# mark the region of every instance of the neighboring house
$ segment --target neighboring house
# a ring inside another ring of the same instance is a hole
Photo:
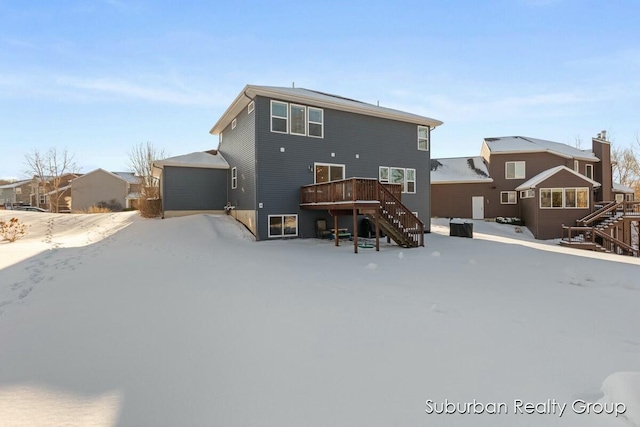
[[[8,184],[0,185],[0,206],[6,205],[6,206],[18,204],[29,204],[30,200],[30,196],[31,180],[21,180]]]
[[[122,209],[128,209],[135,208],[140,195],[140,179],[130,172],[109,172],[99,168],[71,181],[71,208],[74,210],[86,210],[102,202],[107,203],[115,202],[120,205]]]
[[[59,177],[56,187],[56,181],[55,177],[49,176],[42,177],[34,176],[31,181],[30,204],[53,212],[64,211],[68,211],[71,205],[70,183],[70,181],[82,175],[75,173],[66,173]],[[52,204],[57,202],[57,206],[52,206]]]
[[[633,201],[633,190],[613,182],[609,144],[604,131],[592,140],[592,150],[583,150],[556,142],[520,136],[489,138],[484,138],[480,157],[436,159],[431,161],[431,170],[433,217],[458,217],[479,219],[502,217],[520,217],[537,239],[561,238],[566,231],[563,226],[572,226],[609,202],[617,202],[619,210],[623,211],[627,224],[621,232],[609,226],[605,231],[612,236],[626,236],[623,241],[629,241],[630,229],[638,226],[633,211],[638,208]]]
[[[200,213],[225,213],[224,208],[227,203],[227,185],[229,165],[222,155],[215,150],[211,150],[207,152],[196,152],[185,155],[177,156],[154,162],[153,167],[153,175],[160,180],[159,184],[163,215],[164,218]]]
[[[201,192],[217,190],[220,198],[215,208],[225,199],[233,215],[253,232],[257,240],[294,237],[316,237],[316,220],[328,221],[336,228],[348,228],[355,234],[358,216],[367,215],[400,244],[414,246],[422,242],[419,232],[429,231],[430,205],[430,177],[429,172],[431,131],[443,122],[429,118],[307,89],[258,86],[247,85],[209,132],[219,135],[219,154],[228,164],[228,172],[202,186]],[[170,176],[165,163],[163,206],[174,211],[181,211],[195,203],[199,193],[190,198],[183,193],[178,204],[177,192],[168,193],[167,188],[194,188],[186,183],[196,181],[192,176],[198,168],[184,168],[179,175]],[[330,220],[349,215],[354,221],[342,217],[337,223]],[[418,218],[426,220],[424,225]]]

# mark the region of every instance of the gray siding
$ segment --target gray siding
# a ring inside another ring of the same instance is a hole
[[[124,208],[126,205],[126,197],[128,193],[128,186],[127,182],[112,174],[101,169],[98,169],[77,178],[71,182],[71,208],[75,210],[82,210],[87,209],[101,202],[109,202],[114,200]]]
[[[417,150],[417,125],[329,109],[324,109],[324,139],[270,132],[270,98],[256,97],[256,120],[258,188],[256,201],[264,206],[258,209],[258,239],[268,239],[268,214],[298,214],[299,237],[315,237],[315,219],[321,217],[329,218],[325,211],[309,211],[300,209],[300,186],[314,183],[313,162],[345,164],[345,177],[361,177],[378,178],[378,166],[386,166],[416,169],[416,194],[402,194],[402,201],[423,220],[428,231],[430,220],[430,151]],[[351,228],[351,218],[343,218],[343,225]]]
[[[231,123],[222,133],[222,142],[218,148],[230,166],[228,173],[229,177],[228,184],[228,201],[238,210],[256,210],[256,177],[255,164],[256,158],[255,143],[256,139],[255,130],[255,119],[257,111],[254,110],[250,115],[246,107],[236,116],[237,124],[235,129],[231,129]],[[237,167],[238,184],[236,189],[231,189],[231,168]]]
[[[183,210],[222,210],[226,204],[227,194],[227,170],[221,169],[213,169],[165,166],[163,173],[163,207],[164,211]]]

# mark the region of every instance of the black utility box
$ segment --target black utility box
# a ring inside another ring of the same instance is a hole
[[[450,236],[464,237],[473,238],[473,223],[460,220],[451,220],[449,224],[450,226]]]

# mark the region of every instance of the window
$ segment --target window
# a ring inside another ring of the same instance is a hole
[[[540,208],[589,208],[589,188],[544,188],[540,190]]]
[[[517,202],[517,192],[515,191],[504,191],[502,192],[501,193],[501,204],[516,204]]]
[[[381,166],[379,168],[379,181],[383,183],[401,184],[401,193],[416,193],[416,170],[411,168],[404,168]]]
[[[409,193],[416,193],[416,173],[415,169],[406,169],[406,192]]]
[[[418,150],[427,151],[429,150],[429,127],[423,126],[418,126]]]
[[[578,160],[574,160],[574,171],[579,172],[579,162]]]
[[[623,194],[617,193],[619,194],[615,194],[615,201],[616,203],[620,203],[624,201],[624,194]]]
[[[15,190],[16,195],[21,195],[22,193],[22,188],[20,187],[16,187]]]
[[[533,189],[527,189],[529,190],[524,190],[520,192],[520,198],[533,198],[535,194]]]
[[[634,201],[634,194],[632,193],[630,193],[625,195],[625,200],[628,201]]]
[[[271,101],[271,131],[281,133],[287,133],[288,125],[288,104],[276,101]]]
[[[237,187],[237,167],[233,167],[231,171],[231,187],[232,189],[236,189]]]
[[[237,119],[234,118],[232,121],[231,126],[232,130],[236,128],[237,124]]]
[[[298,218],[297,214],[285,215],[269,215],[268,218],[269,224],[269,228],[268,237],[290,237],[298,235]]]
[[[401,184],[403,194],[406,190],[405,181],[405,170],[406,169],[402,168],[391,167],[390,170],[391,174],[391,178],[390,182],[393,184]]]
[[[223,139],[223,135],[222,131],[219,135],[219,144],[222,143]]]
[[[593,165],[591,164],[586,164],[585,167],[585,176],[589,178],[589,179],[593,179]]]
[[[389,167],[381,166],[379,168],[379,181],[382,183],[389,183]]]
[[[46,203],[46,195],[44,194],[40,194],[39,197],[39,204],[41,205],[45,205]]]
[[[299,135],[306,136],[306,107],[300,105],[290,104],[290,133],[294,135]]]
[[[319,183],[340,180],[344,179],[345,175],[345,166],[340,164],[336,164],[314,163],[315,175],[315,183]]]
[[[323,110],[318,108],[308,107],[308,136],[313,137],[323,138]]]
[[[505,162],[505,168],[506,172],[505,177],[507,179],[525,179],[525,161],[515,161],[513,162]]]
[[[252,101],[248,104],[247,109],[247,114],[251,114],[254,110],[255,109],[255,105],[254,101]]]

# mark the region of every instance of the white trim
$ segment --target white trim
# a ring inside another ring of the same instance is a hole
[[[505,179],[511,180],[512,179],[525,179],[526,177],[526,161],[506,161],[505,164]],[[509,178],[508,173],[508,165],[510,164],[514,164],[514,177]],[[519,164],[520,163],[524,164],[523,165],[523,173],[520,177],[517,173],[517,164]]]
[[[327,163],[319,162],[314,162],[313,174],[314,176],[314,184],[316,184],[317,183],[316,178],[317,175],[316,170],[317,166],[330,166],[328,167],[334,166],[338,166],[342,167],[342,178],[340,179],[345,179],[346,169],[346,165],[344,164]],[[331,178],[330,174],[330,170],[329,173],[329,179]],[[330,181],[327,182],[331,182],[331,179]]]
[[[578,160],[574,160],[574,171],[579,172],[579,162]]]
[[[324,138],[324,110],[320,108],[312,107],[308,106],[307,109],[307,132],[309,137],[316,138]],[[315,135],[311,135],[310,128],[310,124],[320,125],[320,129],[321,131],[320,136]],[[313,121],[311,119],[311,110],[315,110],[320,112],[321,116],[321,122]]]
[[[593,180],[593,165],[591,164],[585,164],[585,176],[590,179]],[[590,170],[591,172],[589,173],[588,171]]]
[[[515,191],[501,191],[500,196],[500,204],[509,204],[509,205],[513,204],[517,204],[517,192]],[[505,202],[504,203],[502,195],[507,194],[507,202]],[[510,201],[511,197],[509,196],[513,196],[513,201]]]
[[[232,130],[236,128],[237,124],[237,120],[238,119],[234,118],[231,123],[231,128]]]
[[[275,214],[273,215],[268,215],[268,221],[267,225],[268,231],[268,237],[271,238],[298,237],[298,214]],[[274,235],[271,234],[271,218],[280,216],[282,223],[282,234]],[[295,234],[285,234],[285,217],[295,217]]]
[[[247,114],[251,114],[254,111],[255,107],[255,103],[256,102],[252,101],[247,105]]]
[[[270,113],[270,128],[271,132],[278,133],[287,134],[289,127],[289,107],[288,103],[280,101],[275,100],[271,100],[270,105],[271,108]],[[280,104],[285,106],[286,117],[276,116],[273,115],[273,108],[274,104]],[[281,120],[285,120],[285,131],[278,131],[273,129],[273,122],[274,118]]]
[[[307,136],[307,109],[305,105],[290,103],[289,106],[289,133],[292,135],[303,136]],[[293,131],[293,111],[294,107],[301,108],[303,113],[303,132],[301,133]]]
[[[236,189],[237,187],[237,167],[233,167],[231,170],[231,187],[232,189]]]
[[[420,151],[429,151],[430,139],[430,128],[426,126],[417,125],[417,149]],[[422,129],[426,129],[427,134],[426,138],[422,138],[420,135],[420,130]],[[426,148],[420,148],[420,142],[422,141],[426,142]]]

